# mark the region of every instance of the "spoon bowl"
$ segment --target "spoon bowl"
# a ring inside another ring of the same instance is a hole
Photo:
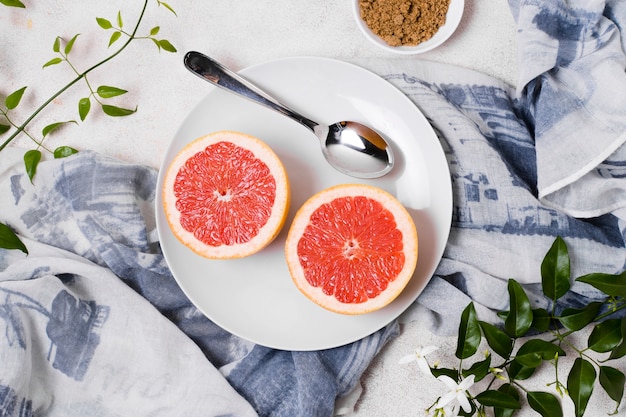
[[[284,115],[298,122],[309,129],[318,137],[323,154],[329,164],[342,173],[358,178],[367,179],[380,177],[390,172],[394,164],[394,159],[391,147],[381,135],[369,127],[353,121],[340,121],[327,126],[316,122],[292,110],[242,76],[227,68],[207,56],[195,51],[190,51],[185,55],[184,64],[191,72],[217,86],[263,105]]]

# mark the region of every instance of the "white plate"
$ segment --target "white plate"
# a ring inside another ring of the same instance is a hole
[[[190,113],[176,134],[165,156],[158,181],[157,209],[157,225],[164,255],[178,284],[193,303],[211,320],[233,334],[265,346],[287,350],[313,350],[336,347],[355,341],[382,328],[402,313],[423,290],[440,260],[449,234],[452,206],[451,180],[445,156],[435,133],[423,115],[405,95],[382,78],[362,68],[336,60],[311,57],[298,57],[273,61],[245,69],[241,73],[287,105],[318,122],[329,124],[341,120],[365,122],[391,139],[397,165],[385,178],[374,180],[358,180],[340,173],[329,166],[322,155],[317,138],[306,128],[282,115],[198,79],[198,88],[206,88],[210,92]],[[383,188],[397,196],[414,218],[419,236],[419,258],[415,274],[401,295],[385,308],[362,316],[346,316],[327,311],[311,302],[299,292],[291,280],[284,257],[284,241],[295,212],[312,194],[331,185],[356,182],[369,183]],[[292,202],[285,228],[271,245],[255,255],[237,260],[207,260],[197,255],[180,243],[171,232],[162,209],[161,191],[164,172],[176,154],[189,142],[205,134],[220,130],[236,130],[257,136],[271,146],[284,163],[291,182]]]
[[[417,54],[429,51],[441,45],[455,32],[461,21],[464,9],[465,0],[450,0],[449,6],[446,15],[446,21],[431,38],[417,45],[411,46],[401,46],[395,47],[388,44],[368,27],[361,17],[360,12],[359,0],[353,0],[353,15],[360,30],[372,43],[387,51],[400,54]]]

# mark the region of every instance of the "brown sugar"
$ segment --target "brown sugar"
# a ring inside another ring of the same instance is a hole
[[[416,45],[431,38],[445,22],[450,0],[359,0],[360,11],[361,17],[369,28],[378,36],[391,46]]]

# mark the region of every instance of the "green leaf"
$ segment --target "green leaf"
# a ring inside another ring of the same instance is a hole
[[[514,360],[526,367],[533,368],[539,366],[543,360],[549,360],[554,359],[555,355],[564,356],[567,354],[558,346],[550,342],[539,339],[531,339],[524,343],[517,352]]]
[[[75,34],[66,45],[64,50],[65,54],[65,55],[69,55],[77,38],[80,34]]]
[[[612,350],[611,354],[608,359],[617,359],[622,357],[626,355],[626,316],[621,321],[621,326],[622,342]]]
[[[20,250],[26,254],[28,254],[28,250],[24,244],[14,232],[10,227],[3,223],[0,223],[0,248],[11,250],[16,249]]]
[[[536,368],[543,362],[542,356],[538,353],[534,352],[530,352],[525,354],[519,354],[515,356],[514,360],[518,363],[527,368]]]
[[[593,321],[594,321],[603,303],[601,302],[590,302],[588,305],[581,309],[565,308],[558,319],[563,326],[570,330],[576,331],[583,328]]]
[[[53,51],[58,53],[59,51],[60,53],[60,48],[61,38],[60,36],[57,36],[53,44]]]
[[[550,322],[551,318],[549,313],[543,308],[532,309],[533,319],[531,327],[541,332],[544,332],[548,330],[550,326]]]
[[[107,30],[112,28],[113,27],[112,23],[108,20],[104,18],[96,18],[96,20],[99,26],[104,29]]]
[[[63,61],[61,58],[55,57],[57,58],[54,58],[45,63],[42,68],[46,68],[46,67],[58,64],[62,62]]]
[[[510,309],[505,321],[505,329],[506,333],[515,338],[525,335],[532,325],[533,315],[528,297],[519,283],[513,279],[509,279],[508,284],[508,289],[510,301]]]
[[[447,376],[456,381],[458,377],[458,371],[453,369],[447,368],[432,368],[431,366],[431,372],[432,374],[435,378],[443,375]]]
[[[159,50],[160,52],[161,48],[161,47],[158,40],[153,38],[150,38],[155,44]]]
[[[509,365],[508,374],[510,379],[521,380],[525,380],[531,377],[534,373],[537,368],[535,367],[527,367],[518,362],[514,361]]]
[[[8,131],[11,127],[10,125],[0,124],[0,134],[2,134]]]
[[[539,413],[543,417],[563,417],[563,413],[561,405],[557,397],[549,393],[543,392],[533,392],[528,392],[526,397],[531,408]]]
[[[513,385],[508,383],[504,384],[498,388],[498,391],[502,392],[510,396],[515,399],[519,404],[519,394]],[[512,417],[516,409],[507,409],[498,407],[494,407],[494,417]]]
[[[25,91],[27,87],[25,86],[15,91],[8,95],[5,99],[5,103],[6,107],[10,110],[16,108],[19,104]]]
[[[77,123],[73,120],[71,121],[57,122],[50,124],[46,126],[42,129],[42,136],[45,137],[52,132],[56,130],[62,126],[69,123]]]
[[[121,11],[118,11],[117,18],[118,27],[121,29],[123,26],[123,22],[121,14]]]
[[[120,31],[116,31],[114,32],[113,32],[110,38],[108,46],[110,47],[110,46],[120,38],[122,33]]]
[[[176,16],[178,16],[177,15],[173,8],[168,4],[164,2],[159,1],[158,4],[163,6],[171,12]]]
[[[626,298],[626,271],[622,272],[623,273],[612,275],[613,274],[597,273],[588,274],[575,279],[578,281],[586,283],[592,286],[610,296],[617,296]]]
[[[591,363],[584,359],[579,357],[575,361],[568,376],[567,385],[568,393],[574,404],[576,417],[582,417],[584,413],[593,390],[596,377],[596,372],[594,367]]]
[[[475,381],[477,382],[485,378],[490,372],[491,358],[491,354],[481,361],[474,363],[471,367],[466,370],[463,370],[462,373],[463,377],[467,377],[471,375],[475,375]]]
[[[160,27],[158,26],[154,26],[150,31],[150,36],[154,36],[158,34],[160,30]]]
[[[489,346],[493,349],[493,351],[506,360],[512,351],[513,346],[513,342],[508,335],[497,327],[489,323],[483,321],[479,321],[480,326]]]
[[[492,407],[496,407],[508,409],[520,409],[521,407],[519,400],[510,395],[506,393],[501,391],[491,390],[486,390],[477,395],[475,398],[479,403],[485,406]]]
[[[503,321],[505,321],[508,316],[509,312],[508,310],[501,310],[503,311],[498,311],[496,314],[498,318],[499,318]]]
[[[456,353],[455,354],[458,359],[465,359],[473,355],[477,350],[481,340],[481,333],[477,318],[476,312],[473,303],[470,303],[464,310],[461,316],[461,321],[459,327]]]
[[[78,153],[78,150],[68,146],[60,146],[55,149],[53,153],[55,159],[58,159],[67,157],[72,155]]]
[[[104,105],[104,103],[101,107],[105,114],[115,117],[120,117],[127,116],[136,112],[136,108],[135,110],[127,109],[115,106],[109,105]]]
[[[624,389],[626,382],[626,377],[622,372],[614,368],[606,366],[600,366],[599,379],[600,384],[612,400],[616,402],[619,407],[624,394]]]
[[[543,260],[541,265],[542,287],[544,294],[549,298],[555,301],[566,293],[570,288],[570,260],[566,244],[563,239],[559,236],[555,240]]]
[[[88,114],[91,108],[91,102],[88,96],[79,100],[78,106],[79,116],[82,122],[83,121],[84,121]]]
[[[158,43],[159,47],[168,52],[172,52],[173,53],[177,52],[177,50],[168,40],[164,39],[160,40],[158,40]]]
[[[25,6],[21,1],[17,0],[0,0],[0,3],[6,6],[10,7],[25,8]]]
[[[539,339],[531,339],[526,342],[518,351],[523,353],[533,351],[540,354],[543,360],[549,360],[554,359],[555,355],[566,356],[566,352],[559,346],[551,342]]]
[[[122,95],[128,92],[125,90],[115,87],[110,86],[106,86],[102,85],[104,86],[99,86],[97,89],[97,94],[102,98],[109,98]]]
[[[32,184],[32,182],[34,177],[39,163],[41,159],[41,152],[38,150],[28,150],[24,155],[24,161],[27,174]]]
[[[619,344],[622,339],[621,324],[621,319],[610,319],[596,325],[589,336],[588,341],[588,347],[592,350],[596,352],[602,353],[611,351]]]

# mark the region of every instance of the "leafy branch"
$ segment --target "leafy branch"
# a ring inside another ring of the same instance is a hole
[[[87,76],[119,55],[135,40],[151,40],[159,50],[173,53],[178,50],[166,39],[156,38],[160,31],[159,25],[152,28],[145,37],[137,34],[145,14],[149,0],[145,0],[140,15],[130,31],[125,29],[121,11],[118,11],[114,24],[108,19],[97,17],[96,21],[101,29],[114,31],[109,39],[108,47],[126,38],[118,49],[100,61],[80,72],[69,57],[80,35],[76,34],[69,41],[64,42],[62,37],[58,36],[54,40],[52,49],[56,56],[49,60],[43,65],[43,69],[63,63],[67,64],[76,76],[40,105],[21,123],[13,121],[13,112],[20,104],[28,87],[24,86],[8,94],[0,105],[0,135],[10,134],[0,145],[0,152],[19,136],[24,135],[35,143],[35,149],[26,151],[23,158],[26,172],[32,183],[42,156],[42,149],[52,154],[54,158],[64,158],[79,151],[69,146],[60,146],[53,150],[44,145],[45,138],[63,126],[70,124],[79,124],[76,120],[59,121],[49,124],[42,129],[40,137],[33,134],[26,128],[48,105],[80,81],[84,81],[90,94],[78,101],[78,116],[83,123],[91,111],[94,102],[98,105],[104,114],[113,117],[129,116],[137,111],[137,107],[130,109],[109,104],[107,100],[126,94],[127,90],[115,86],[103,85],[94,88]],[[11,228],[0,222],[0,248],[15,249],[28,253],[26,247]],[[9,7],[26,8],[20,0],[0,0],[0,4]],[[175,15],[177,14],[170,5],[160,0],[155,0],[157,4]]]
[[[576,417],[584,415],[595,387],[599,385],[616,404],[615,415],[624,396],[626,376],[611,363],[626,356],[626,318],[614,318],[616,313],[626,308],[626,271],[619,274],[592,273],[576,278],[575,281],[586,283],[605,294],[603,301],[594,301],[582,308],[566,308],[560,313],[556,312],[556,302],[570,290],[570,260],[566,243],[558,236],[545,256],[541,266],[542,292],[551,301],[552,309],[533,309],[524,288],[514,279],[508,280],[509,310],[500,313],[503,323],[498,326],[479,320],[472,302],[462,312],[455,355],[460,360],[458,369],[433,367],[425,368],[434,376],[451,386],[450,379],[459,388],[463,383],[462,398],[449,409],[451,397],[443,396],[427,410],[437,416],[461,415],[465,416],[484,415],[487,408],[493,409],[494,415],[500,417],[511,417],[521,408],[520,397],[525,396],[529,406],[543,417],[562,417],[563,413],[559,397],[568,396],[573,403]],[[557,393],[527,390],[523,385],[543,363],[553,364],[555,371],[555,380],[547,385],[552,386]],[[559,359],[566,355],[566,349],[577,355],[565,381],[559,379]],[[466,362],[474,356],[483,340],[502,361],[494,365],[491,352],[468,366]],[[588,326],[593,326],[585,347],[577,347],[568,337]],[[469,391],[473,383],[485,379],[488,388],[474,396]],[[531,337],[529,332],[538,333],[543,337]],[[599,355],[606,355],[605,359],[593,359]],[[522,337],[527,338],[525,342],[520,342]]]
[[[75,35],[63,45],[62,37],[56,37],[53,44],[53,51],[57,56],[44,63],[43,68],[65,63],[69,66],[76,76],[38,107],[20,124],[13,121],[10,114],[12,110],[16,109],[19,105],[27,87],[23,87],[9,94],[4,101],[5,108],[0,108],[0,114],[5,119],[7,123],[0,123],[0,134],[4,134],[13,129],[12,133],[0,146],[0,152],[20,135],[24,134],[36,143],[36,148],[27,152],[24,158],[26,170],[32,182],[38,164],[41,159],[41,149],[51,152],[55,158],[63,157],[73,154],[77,150],[67,147],[63,147],[53,150],[47,149],[43,144],[44,139],[55,130],[69,123],[78,123],[73,120],[52,123],[43,128],[40,140],[25,129],[33,119],[52,102],[78,82],[83,80],[89,91],[89,96],[79,99],[78,112],[81,121],[85,120],[92,107],[92,99],[97,103],[106,115],[114,117],[127,116],[136,112],[137,108],[129,109],[105,103],[104,100],[123,95],[128,91],[117,87],[103,85],[93,89],[87,76],[123,52],[131,42],[141,39],[148,39],[153,41],[159,49],[169,52],[176,52],[176,48],[166,39],[157,39],[156,36],[159,32],[159,26],[152,28],[147,36],[139,36],[137,33],[146,11],[149,0],[145,0],[140,15],[131,31],[125,31],[121,12],[117,13],[116,20],[117,26],[113,25],[110,20],[103,18],[96,18],[98,25],[105,30],[114,29],[113,35],[109,39],[109,47],[126,35],[126,39],[119,49],[82,72],[78,71],[70,59],[70,55],[80,34]],[[174,10],[166,3],[157,0],[157,4],[164,7],[175,14]],[[13,0],[2,0],[2,4],[18,7]]]

